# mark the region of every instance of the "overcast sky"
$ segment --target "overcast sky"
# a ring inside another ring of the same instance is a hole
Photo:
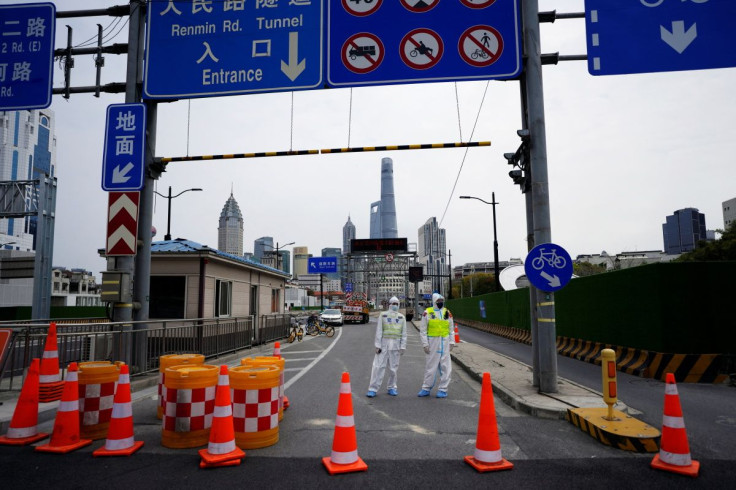
[[[479,148],[405,151],[171,163],[156,187],[163,194],[200,186],[204,192],[189,192],[172,201],[171,235],[217,247],[218,217],[232,189],[244,217],[244,250],[252,252],[254,239],[269,235],[282,244],[293,241],[318,256],[323,247],[342,247],[342,227],[350,215],[360,239],[369,237],[369,204],[380,199],[380,161],[384,156],[393,158],[398,232],[410,242],[417,242],[417,229],[431,216],[443,221],[453,265],[492,260],[492,208],[478,201],[459,200],[460,195],[473,195],[489,201],[495,191],[500,260],[526,256],[525,198],[510,179],[503,153],[515,151],[520,143],[515,131],[521,127],[519,85],[516,81],[466,82],[333,89],[188,100],[159,104],[156,155],[162,157],[306,149],[491,140],[492,147]],[[736,197],[735,69],[597,77],[589,75],[585,61],[573,61],[543,68],[552,240],[573,255],[663,249],[662,222],[677,209],[693,206],[705,214],[707,229],[723,228],[721,202]],[[56,115],[58,193],[53,264],[86,268],[98,274],[106,266],[96,253],[105,243],[107,195],[100,186],[106,106],[124,101],[124,95],[78,94],[67,100],[55,95],[51,106]],[[541,37],[543,53],[586,54],[584,19],[572,19],[542,25]],[[66,24],[73,25],[75,45],[96,35],[96,22],[108,27],[111,17],[58,20],[56,48],[66,46]],[[72,79],[74,86],[94,84],[94,64],[91,56],[76,56]],[[106,55],[103,83],[124,81],[124,56]],[[583,0],[540,0],[540,11],[583,12]],[[123,3],[92,0],[58,0],[57,11],[93,8]],[[153,220],[159,241],[166,233],[167,200],[157,198]],[[127,42],[127,27],[107,43]],[[53,86],[61,86],[64,74],[57,68]]]

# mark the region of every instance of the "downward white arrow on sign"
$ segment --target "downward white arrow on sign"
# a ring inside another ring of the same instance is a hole
[[[281,63],[281,70],[292,82],[304,71],[306,63],[306,59],[302,59],[301,62],[298,62],[298,32],[289,32],[289,60],[288,64],[282,60]]]
[[[552,287],[558,287],[561,285],[561,281],[557,275],[551,276],[545,272],[543,270],[540,274],[543,278],[547,280],[551,288]]]
[[[115,184],[126,183],[132,177],[127,175],[134,167],[133,163],[129,162],[121,171],[120,165],[116,166],[113,170],[112,181]]]
[[[672,21],[672,32],[668,31],[664,26],[660,26],[661,39],[681,55],[697,36],[697,28],[695,22],[686,32],[684,21]]]

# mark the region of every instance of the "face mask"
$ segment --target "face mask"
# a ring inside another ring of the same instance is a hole
[[[437,302],[437,307],[441,309],[442,307],[443,309],[444,303],[445,302],[440,301]]]
[[[391,312],[392,311],[397,312],[399,309],[399,305],[390,305]]]

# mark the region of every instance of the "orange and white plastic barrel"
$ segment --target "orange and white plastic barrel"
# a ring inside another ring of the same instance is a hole
[[[236,445],[242,449],[253,449],[266,447],[277,443],[279,439],[279,379],[281,369],[274,364],[247,364],[232,368],[229,372],[233,411],[233,419]]]
[[[266,365],[276,365],[279,369],[279,421],[283,420],[284,404],[284,379],[285,359],[271,356],[258,356],[254,357],[241,358],[241,365],[253,365],[257,366]]]
[[[207,445],[209,441],[209,434],[214,413],[216,389],[219,373],[219,367],[211,365],[185,365],[168,367],[165,372],[165,384],[163,390],[164,401],[165,405],[162,420],[162,445],[169,448],[192,448]]]
[[[115,392],[122,362],[118,361],[114,363],[106,361],[79,362],[78,369],[78,385],[80,428],[80,439],[100,440],[106,438],[112,414]]]
[[[157,408],[157,418],[162,420],[164,408],[163,389],[165,382],[165,370],[170,367],[181,365],[203,365],[205,359],[203,354],[170,354],[166,355],[160,356],[159,361],[159,377],[158,390],[159,404]]]

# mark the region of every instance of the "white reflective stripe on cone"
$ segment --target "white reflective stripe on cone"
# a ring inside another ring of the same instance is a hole
[[[130,384],[130,381],[129,374],[120,374],[117,383],[118,385],[123,384]]]
[[[208,452],[212,454],[226,454],[235,450],[236,446],[235,441],[233,440],[228,442],[222,443],[217,443],[209,442],[208,447]]]
[[[73,400],[75,401],[61,401],[59,404],[57,411],[61,412],[65,412],[78,411],[79,409],[79,405],[78,400]]]
[[[132,437],[121,439],[117,439],[113,440],[107,439],[105,445],[105,449],[110,450],[118,450],[125,449],[129,448],[133,446],[135,442],[133,435]]]
[[[111,417],[113,418],[120,419],[132,417],[132,407],[130,403],[123,404],[114,404],[112,409],[112,413]]]
[[[16,428],[9,427],[7,431],[6,436],[8,438],[14,439],[15,438],[21,438],[30,437],[38,434],[37,425],[32,427]]]
[[[483,450],[476,448],[474,454],[474,458],[478,461],[486,463],[496,463],[502,461],[502,453],[500,449],[495,451],[489,451]]]
[[[344,393],[350,394],[351,392],[351,390],[350,383],[341,383],[340,392],[342,394],[346,394]]]
[[[58,351],[56,350],[52,351],[44,351],[43,354],[43,358],[47,359],[52,358],[58,358]]]
[[[229,386],[229,376],[220,374],[219,376],[218,374],[218,383],[216,383],[220,386]]]
[[[677,385],[675,384],[666,384],[665,387],[665,395],[678,395]]]
[[[68,382],[77,382],[78,380],[78,372],[76,371],[70,371],[67,373],[66,380]]]
[[[43,384],[44,383],[52,383],[56,382],[61,381],[61,377],[60,372],[59,374],[51,375],[40,375],[39,378],[39,382]]]
[[[663,425],[670,428],[675,429],[685,429],[684,417],[676,417],[664,415],[663,418]]]
[[[348,452],[338,452],[333,450],[331,453],[331,462],[338,464],[352,464],[358,460],[358,455],[357,450]]]
[[[231,404],[226,406],[215,406],[214,409],[213,416],[216,417],[227,417],[232,415],[232,408]]]
[[[660,450],[659,456],[662,461],[669,464],[679,466],[688,466],[692,464],[691,456],[690,453],[686,454],[681,454],[673,453],[662,450]]]
[[[336,424],[335,422],[336,427],[347,427],[345,428],[353,427],[355,424],[354,420],[354,416],[343,416],[337,415],[336,418]]]

